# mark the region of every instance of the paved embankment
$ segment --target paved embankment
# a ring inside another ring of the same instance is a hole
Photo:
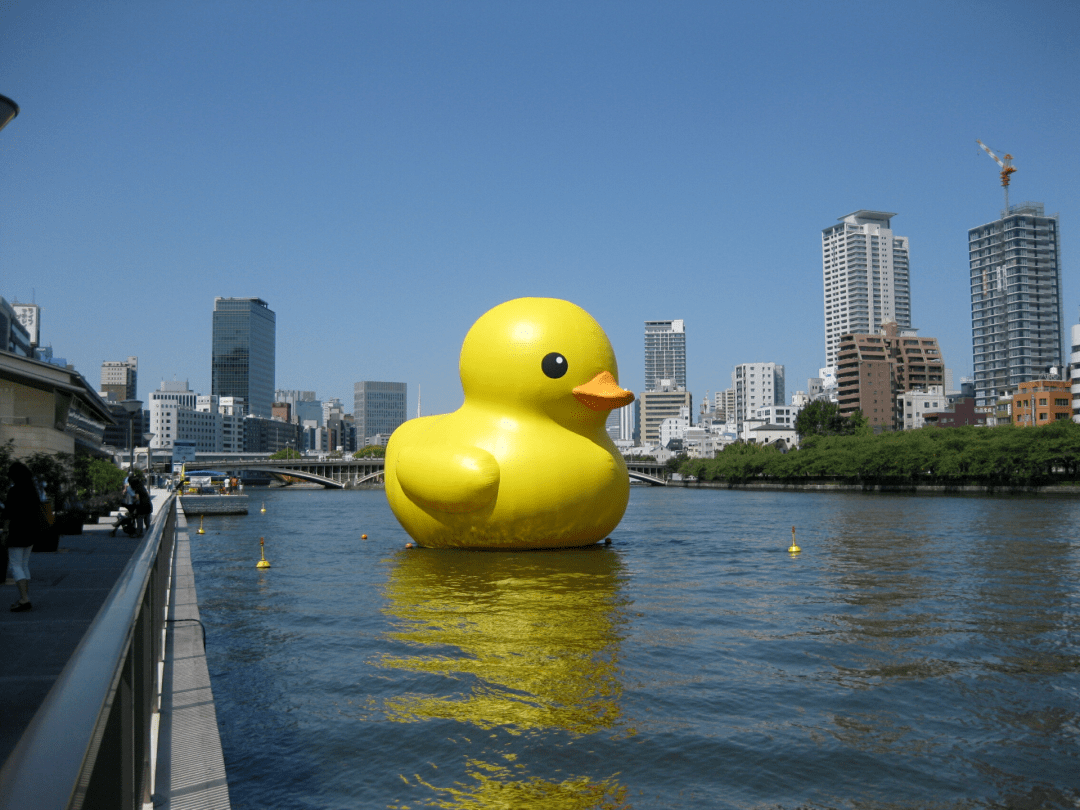
[[[793,491],[847,493],[864,493],[937,494],[1020,495],[1047,495],[1080,496],[1080,486],[1000,487],[991,487],[979,485],[947,485],[855,484],[828,482],[794,483],[757,481],[744,482],[668,480],[666,486],[694,489],[725,489],[749,491]]]
[[[81,535],[61,535],[56,553],[32,553],[30,592],[33,611],[12,614],[0,603],[0,764],[9,757],[143,539],[110,536],[116,515],[98,524],[86,524]],[[156,807],[228,809],[229,805],[225,774],[204,652],[185,520],[181,509],[178,515],[172,590],[170,594],[159,740],[159,754],[154,791]],[[164,490],[151,490],[155,514],[171,493]],[[4,589],[11,602],[19,598],[13,582]]]
[[[204,630],[200,619],[194,576],[191,561],[187,520],[182,509],[178,513],[174,571],[169,610],[162,692],[162,702],[155,790],[155,806],[179,810],[227,810],[230,806],[223,756],[206,658]]]

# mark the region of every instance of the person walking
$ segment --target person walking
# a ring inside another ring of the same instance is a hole
[[[7,527],[5,541],[8,548],[10,566],[19,592],[19,599],[9,608],[13,612],[24,612],[32,610],[29,592],[29,560],[34,542],[50,530],[42,507],[39,493],[31,472],[25,464],[15,461],[9,468],[10,488],[5,502],[4,517]]]

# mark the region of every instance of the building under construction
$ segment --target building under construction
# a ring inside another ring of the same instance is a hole
[[[1025,202],[1007,207],[998,220],[970,229],[968,233],[971,293],[973,354],[976,406],[994,405],[999,397],[1017,391],[1021,383],[1046,377],[1055,368],[1060,375],[1064,358],[1064,325],[1062,305],[1058,214],[1046,216],[1042,203]]]

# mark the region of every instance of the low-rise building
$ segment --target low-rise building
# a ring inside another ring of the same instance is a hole
[[[1072,410],[1070,381],[1044,379],[1020,383],[1017,391],[1012,397],[1012,423],[1019,426],[1043,426],[1062,419],[1072,419]]]
[[[974,396],[955,398],[945,410],[937,412],[928,412],[923,414],[924,424],[941,427],[986,426],[994,411],[993,406],[977,406]]]
[[[59,452],[104,455],[102,444],[105,427],[115,422],[107,405],[76,371],[0,350],[0,444],[11,441],[15,457],[25,457],[36,452],[55,453]]]
[[[926,414],[935,413],[944,409],[948,403],[943,386],[931,386],[926,390],[907,391],[897,395],[896,400],[897,428],[905,430],[919,429],[926,424]]]

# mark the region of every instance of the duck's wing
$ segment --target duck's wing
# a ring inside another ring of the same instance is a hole
[[[398,451],[396,463],[396,477],[402,489],[409,498],[428,508],[453,513],[478,511],[494,501],[498,491],[500,476],[499,464],[493,455],[483,449],[471,446],[440,443],[415,443]]]

